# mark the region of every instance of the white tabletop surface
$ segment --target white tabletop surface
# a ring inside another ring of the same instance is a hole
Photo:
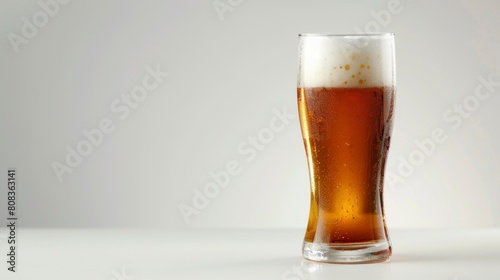
[[[316,279],[430,279],[453,280],[474,279],[489,280],[500,279],[500,229],[442,230],[390,230],[393,247],[393,257],[386,263],[352,265],[322,264],[302,260],[300,249],[303,236],[303,229],[262,230],[193,230],[188,231],[105,229],[22,229],[18,231],[17,273],[7,272],[7,265],[3,260],[0,272],[0,280],[28,279],[32,280],[53,279],[75,280],[80,279],[126,280],[173,279],[253,279],[297,280]],[[6,231],[1,229],[0,249],[5,261],[7,252]]]

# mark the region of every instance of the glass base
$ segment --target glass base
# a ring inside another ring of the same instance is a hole
[[[378,241],[380,242],[362,244],[358,243],[348,244],[334,244],[318,243],[304,242],[302,250],[304,258],[312,261],[332,263],[354,264],[355,263],[369,263],[382,262],[388,259],[391,255],[391,247],[388,241]]]

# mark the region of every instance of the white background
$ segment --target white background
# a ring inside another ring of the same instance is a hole
[[[433,129],[443,129],[447,141],[438,144],[411,173],[386,186],[384,193],[388,227],[500,227],[499,181],[500,177],[498,117],[500,102],[500,86],[458,122],[444,119],[443,114],[472,97],[481,77],[486,79],[499,70],[499,3],[495,1],[399,1],[398,12],[377,23],[374,15],[387,10],[389,1],[225,1],[232,8],[219,15],[212,0],[196,1],[70,1],[59,9],[16,53],[8,34],[14,33],[22,37],[23,16],[33,23],[33,15],[42,10],[37,1],[0,0],[0,136],[1,182],[5,182],[8,167],[17,167],[19,177],[18,210],[21,227],[157,227],[161,228],[238,227],[246,228],[281,227],[306,228],[309,203],[309,186],[306,160],[297,116],[296,89],[297,33],[351,33],[378,25],[383,32],[396,32],[397,71],[397,99],[395,124],[387,171],[398,176],[400,164],[419,148],[415,143],[431,136]],[[178,209],[181,204],[191,205],[195,189],[201,190],[213,180],[208,173],[221,171],[232,160],[238,162],[241,172],[215,197],[186,224]],[[55,161],[65,165],[66,146],[73,148],[86,139],[81,130],[94,130],[104,118],[109,118],[115,127],[70,173],[64,173],[60,183],[52,166]],[[140,84],[147,74],[146,67],[157,67],[170,74],[123,120],[109,107]],[[238,151],[238,147],[267,127],[275,112],[285,110],[295,116],[253,159]],[[0,219],[6,218],[6,188],[0,188]]]

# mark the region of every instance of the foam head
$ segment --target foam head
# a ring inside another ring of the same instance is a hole
[[[348,88],[394,86],[395,75],[394,56],[394,34],[389,34],[361,35],[315,35],[301,34],[299,38],[299,56],[298,87],[302,88],[307,87],[339,87]]]

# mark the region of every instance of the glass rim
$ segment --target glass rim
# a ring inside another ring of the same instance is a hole
[[[374,33],[354,34],[355,33],[349,34],[344,34],[324,33],[300,33],[298,34],[299,38],[302,37],[394,37],[396,33],[390,32],[384,32],[380,33]]]

